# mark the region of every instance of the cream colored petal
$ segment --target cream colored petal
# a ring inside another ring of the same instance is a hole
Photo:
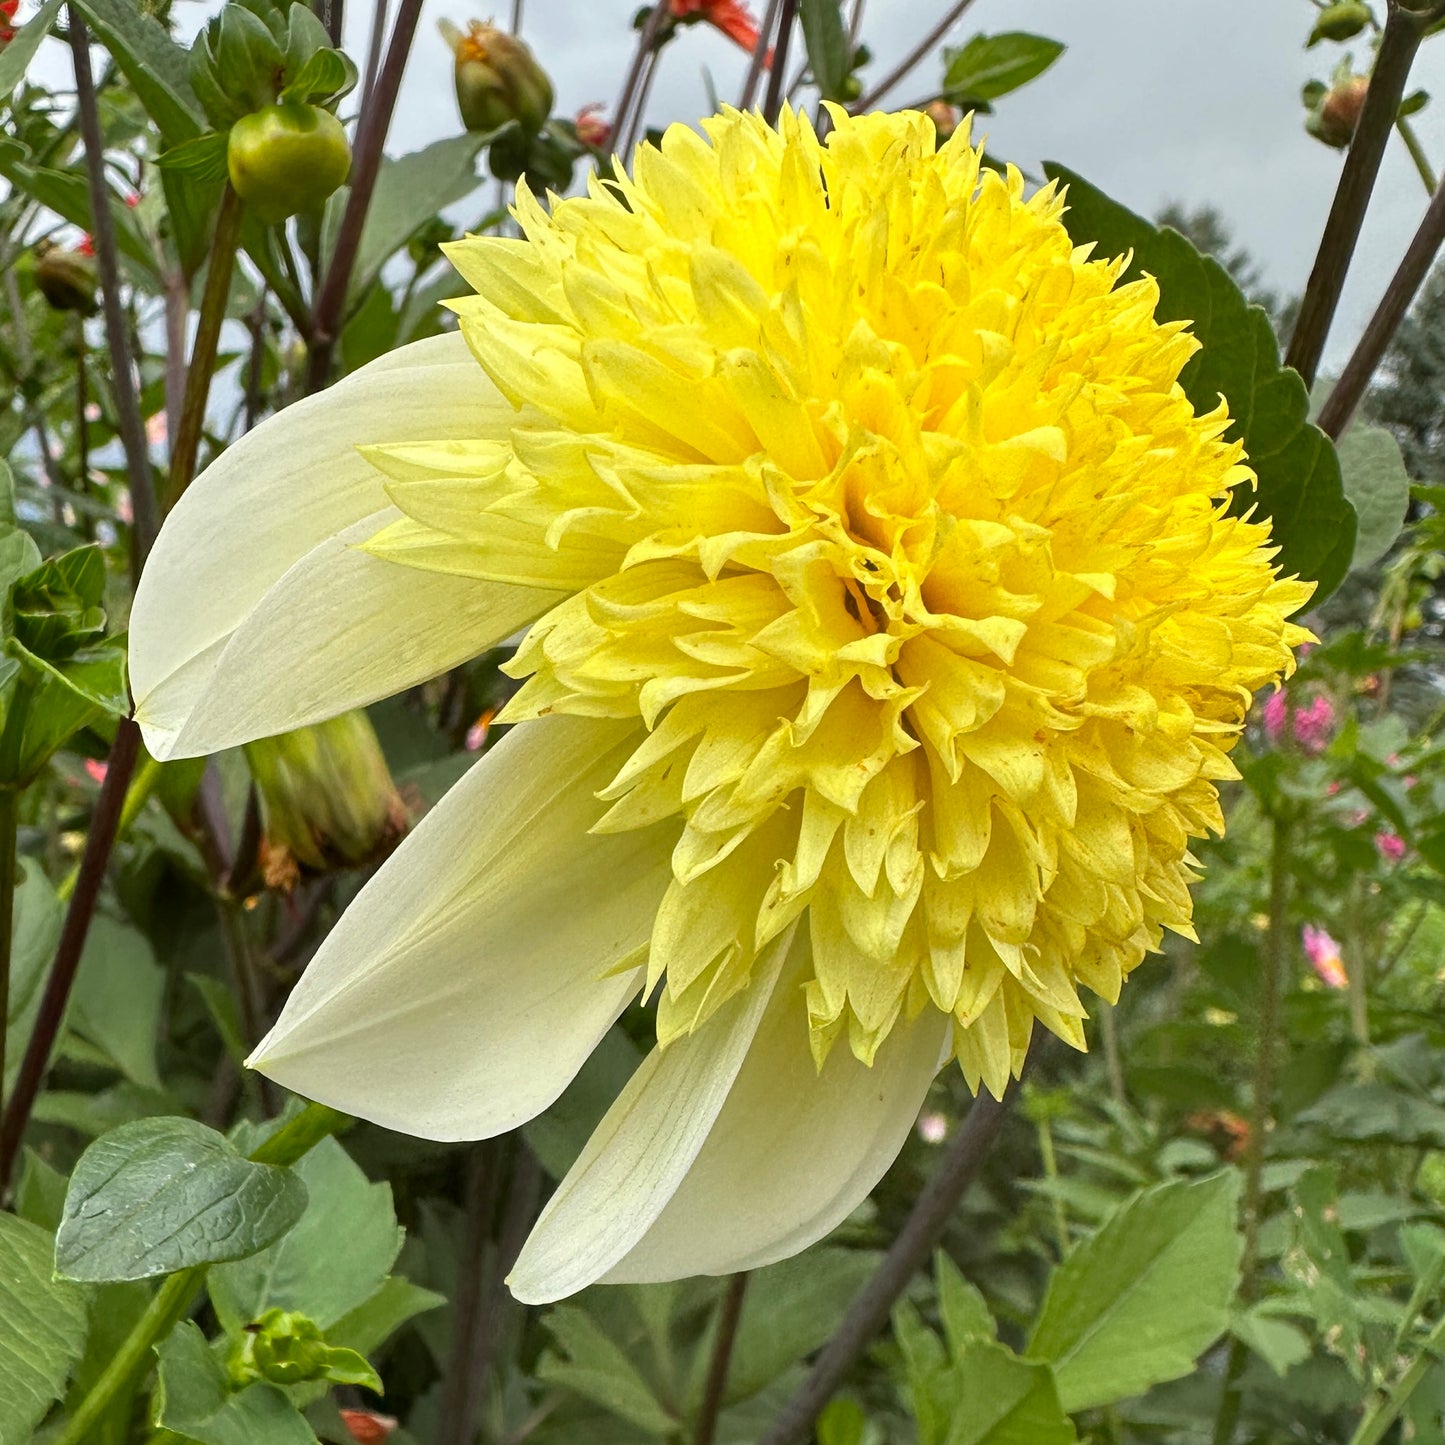
[[[637,1245],[679,1187],[724,1105],[773,990],[794,931],[790,928],[758,959],[750,985],[721,1008],[698,1032],[650,1053],[606,1115],[539,1218],[507,1281],[514,1296],[523,1303],[538,1304],[563,1298],[600,1279]]]
[[[326,392],[289,406],[229,447],[194,483],[167,520],[145,570],[131,614],[129,666],[133,689],[152,750],[166,751],[165,731],[174,732],[204,690],[227,639],[255,609],[268,590],[317,547],[388,506],[383,475],[356,453],[356,446],[383,441],[445,440],[503,433],[517,419],[455,333],[406,346],[368,365]]]
[[[361,550],[360,545],[400,515],[390,507],[321,542],[276,581],[232,634],[136,704],[149,751],[159,759],[207,754],[246,741],[300,727],[374,701],[453,667],[518,631],[567,594],[500,585],[416,569],[381,560]]]
[[[248,1062],[293,1091],[400,1131],[442,1140],[485,1138],[515,1128],[556,1099],[640,985],[641,969],[626,966],[644,944],[668,877],[670,832],[659,828],[618,837],[587,833],[601,808],[593,793],[613,775],[637,740],[632,724],[551,717],[515,728],[456,785],[353,901],[298,983],[276,1025]]]
[[[833,1047],[821,1072],[815,1067],[809,1047],[806,1011],[798,972],[791,968],[775,993],[721,1113],[683,1181],[645,1235],[605,1277],[608,1282],[651,1282],[756,1268],[796,1254],[835,1228],[864,1200],[900,1152],[938,1070],[948,1027],[947,1017],[929,1007],[913,1022],[898,1021],[870,1067],[861,1064],[843,1040]],[[795,948],[795,956],[806,951],[805,936]]]

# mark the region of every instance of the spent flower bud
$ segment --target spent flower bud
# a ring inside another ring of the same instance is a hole
[[[52,308],[62,311],[75,311],[87,316],[97,309],[96,292],[98,281],[96,265],[92,254],[78,249],[67,249],[42,240],[36,247],[35,281],[38,288]]]
[[[553,85],[524,40],[487,22],[471,21],[465,33],[445,20],[439,26],[455,57],[455,88],[461,120],[468,131],[491,132],[515,120],[527,137],[538,134],[550,115],[554,99]]]
[[[1306,129],[1325,144],[1338,149],[1347,148],[1353,136],[1365,103],[1369,82],[1367,76],[1352,75],[1333,86],[1325,93],[1317,108],[1306,120]]]

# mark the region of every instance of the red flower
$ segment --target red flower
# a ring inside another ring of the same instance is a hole
[[[600,103],[592,103],[583,107],[577,114],[575,123],[578,140],[590,149],[601,151],[609,145],[613,128],[598,114],[603,108]]]
[[[395,1418],[362,1409],[341,1409],[339,1413],[348,1431],[360,1445],[378,1445],[387,1440],[399,1425]]]
[[[13,20],[18,8],[19,0],[0,0],[0,16],[7,22]]]
[[[759,38],[759,28],[747,7],[738,0],[669,0],[670,12],[675,18],[686,21],[695,17],[710,23],[732,39],[745,50],[751,51],[756,48]]]

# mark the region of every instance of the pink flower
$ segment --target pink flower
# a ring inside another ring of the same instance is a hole
[[[1272,694],[1265,703],[1262,710],[1262,719],[1266,735],[1271,743],[1277,743],[1288,724],[1288,708],[1285,694],[1281,691]]]
[[[602,103],[592,103],[583,107],[576,116],[575,124],[578,140],[585,146],[592,150],[603,151],[611,143],[612,127],[599,114],[603,108]]]
[[[84,769],[91,779],[98,784],[103,784],[107,774],[107,764],[103,761],[87,758],[84,762]]]
[[[468,751],[480,751],[484,746],[488,737],[490,725],[496,714],[496,709],[492,708],[483,712],[469,729],[465,739],[465,746]]]
[[[1347,986],[1348,978],[1341,955],[1339,945],[1326,930],[1307,924],[1302,928],[1302,941],[1304,949],[1317,975],[1326,986],[1337,989]]]
[[[1327,697],[1319,695],[1307,707],[1296,709],[1292,718],[1294,735],[1304,752],[1313,755],[1320,753],[1328,744],[1335,722],[1334,708]]]
[[[1376,846],[1382,857],[1391,862],[1398,862],[1405,855],[1407,848],[1403,839],[1388,828],[1376,833],[1374,840]]]

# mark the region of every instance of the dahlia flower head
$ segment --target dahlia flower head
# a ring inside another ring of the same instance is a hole
[[[267,421],[218,457],[169,517],[134,602],[131,667],[139,720],[156,757],[200,755],[394,694],[527,630],[507,670],[524,682],[498,721],[513,724],[366,885],[323,945],[250,1062],[291,1089],[388,1126],[437,1139],[483,1138],[519,1126],[557,1098],[625,1007],[642,997],[654,1010],[656,1042],[545,1209],[510,1278],[520,1299],[554,1300],[597,1280],[650,1281],[757,1266],[802,1250],[857,1208],[901,1149],[936,1073],[951,1061],[996,1095],[1021,1068],[1036,1024],[1083,1048],[1084,988],[1110,1001],[1166,928],[1191,937],[1191,841],[1223,826],[1217,793],[1254,692],[1288,674],[1310,583],[1277,577],[1266,525],[1227,513],[1230,490],[1253,482],[1225,406],[1196,416],[1177,379],[1197,345],[1184,324],[1155,322],[1156,283],[1069,241],[1062,193],[984,169],[963,125],[941,149],[925,115],[835,112],[826,142],[791,111],[775,127],[733,110],[637,150],[633,176],[545,206],[520,184],[514,213],[524,238],[469,237],[448,254],[475,294],[452,303],[461,331],[406,346]]]

